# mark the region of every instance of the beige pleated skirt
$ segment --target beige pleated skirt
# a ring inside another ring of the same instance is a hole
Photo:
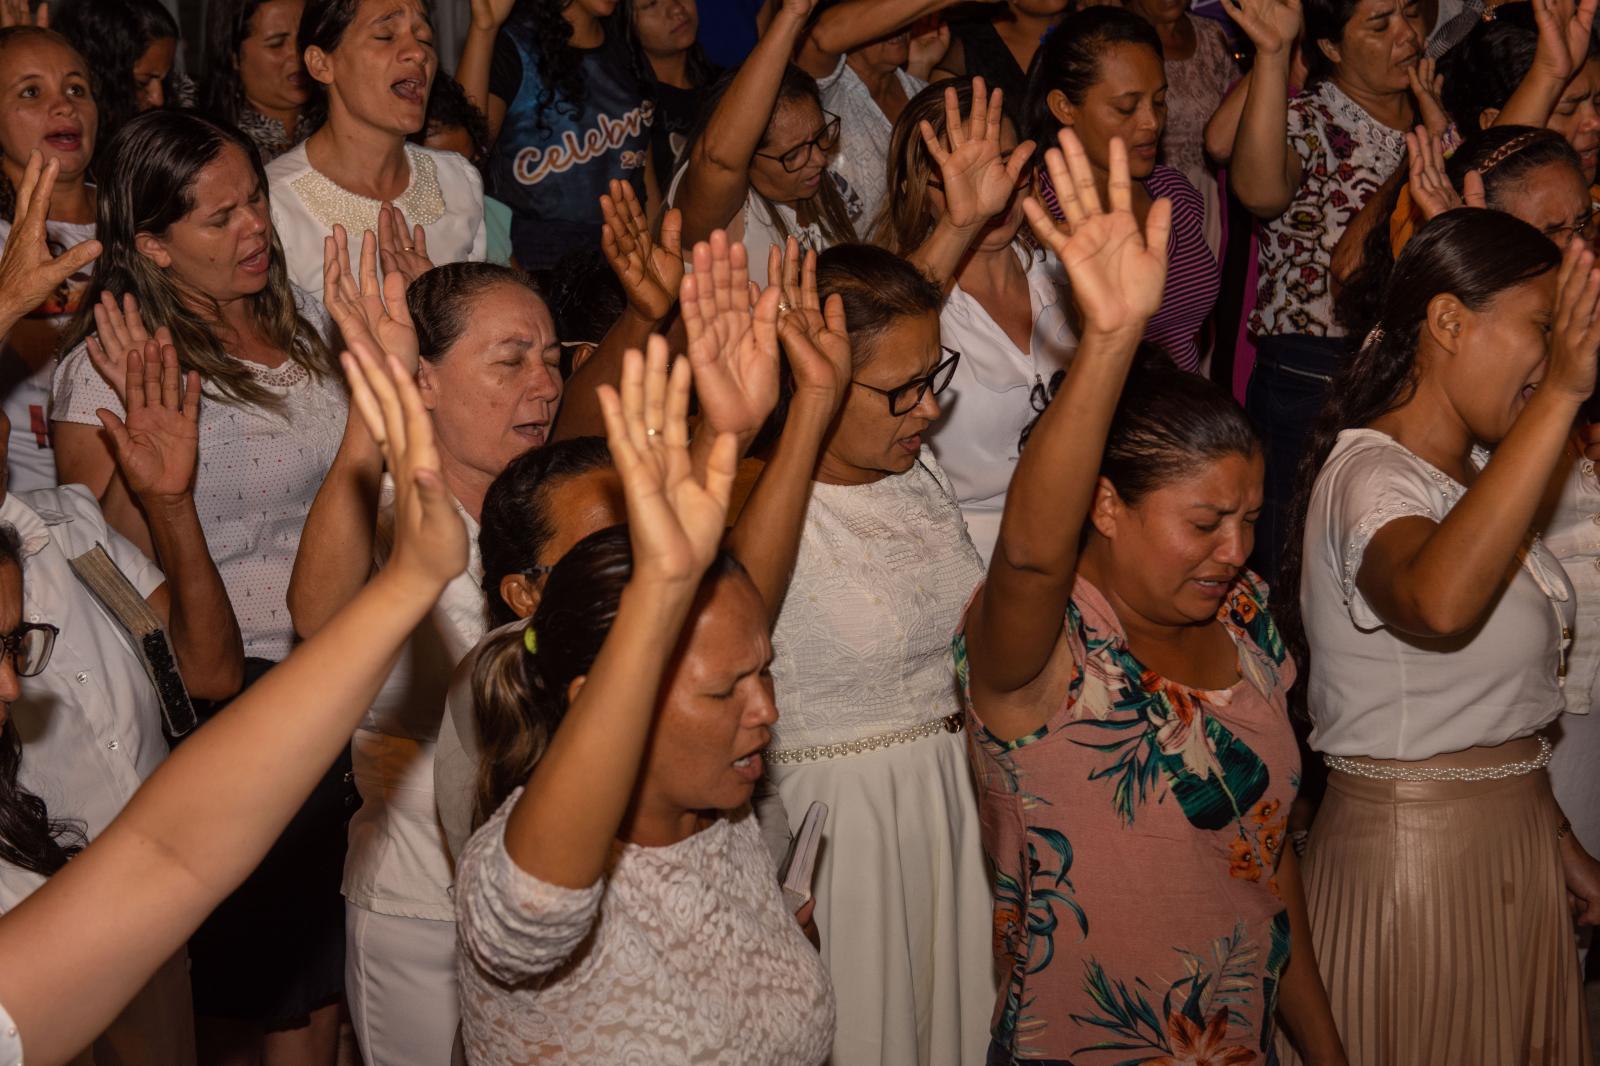
[[[1575,943],[1555,832],[1560,820],[1546,772],[1491,782],[1385,782],[1332,772],[1302,869],[1318,961],[1351,1066],[1589,1066],[1592,1060]],[[1281,1036],[1278,1047],[1286,1066],[1300,1062]]]

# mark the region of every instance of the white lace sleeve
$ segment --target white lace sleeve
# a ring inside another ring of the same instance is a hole
[[[505,825],[511,809],[522,790],[518,789],[469,840],[459,866],[456,887],[458,938],[466,957],[492,978],[507,985],[521,983],[555,970],[577,950],[594,926],[605,886],[604,879],[585,889],[574,890],[546,883],[521,869],[508,854],[504,842]]]

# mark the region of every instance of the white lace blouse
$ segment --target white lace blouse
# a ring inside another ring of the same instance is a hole
[[[1564,704],[1558,678],[1562,629],[1572,625],[1575,598],[1559,561],[1540,541],[1532,542],[1507,588],[1475,630],[1447,639],[1423,638],[1391,630],[1366,601],[1355,583],[1368,545],[1382,527],[1401,517],[1420,516],[1441,522],[1467,489],[1380,431],[1357,428],[1341,433],[1315,484],[1307,518],[1300,597],[1312,662],[1307,699],[1314,726],[1309,746],[1327,754],[1415,760],[1531,735],[1560,714]]]
[[[967,600],[983,577],[983,567],[968,535],[953,490],[926,446],[911,471],[862,486],[814,485],[794,571],[773,635],[775,692],[782,715],[773,728],[775,750],[795,749],[868,738],[919,726],[959,712],[951,643]]]
[[[520,789],[472,836],[460,860],[457,883],[458,960],[463,1046],[472,1066],[715,1063],[730,1066],[815,1066],[826,1060],[833,1041],[835,1010],[832,988],[818,954],[784,906],[773,864],[748,809],[725,819],[675,845],[657,848],[620,845],[603,880],[577,891],[543,882],[517,866],[504,846],[504,827]]]

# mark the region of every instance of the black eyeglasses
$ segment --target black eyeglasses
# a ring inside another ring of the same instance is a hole
[[[1592,210],[1570,225],[1553,227],[1543,230],[1544,235],[1561,247],[1565,247],[1569,235],[1576,235],[1586,242],[1592,243],[1595,239],[1598,227],[1595,212]]]
[[[758,156],[778,161],[787,173],[794,173],[802,169],[809,162],[810,151],[814,146],[825,156],[832,151],[838,141],[841,119],[836,115],[824,110],[823,115],[828,120],[820,131],[813,137],[792,147],[779,155],[760,152],[754,153]]]
[[[59,631],[54,625],[40,623],[25,623],[10,633],[0,636],[0,654],[11,660],[18,675],[22,677],[33,677],[42,672],[48,664],[56,637]]]
[[[884,395],[888,402],[890,413],[895,416],[902,416],[912,411],[930,391],[937,397],[948,387],[961,357],[960,352],[941,345],[941,350],[948,355],[926,375],[892,389],[886,389],[853,380],[852,384]]]

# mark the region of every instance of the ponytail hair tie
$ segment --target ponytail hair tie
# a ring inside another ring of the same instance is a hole
[[[523,643],[526,650],[530,655],[536,655],[538,650],[538,644],[536,630],[530,623],[524,630],[523,637]]]

